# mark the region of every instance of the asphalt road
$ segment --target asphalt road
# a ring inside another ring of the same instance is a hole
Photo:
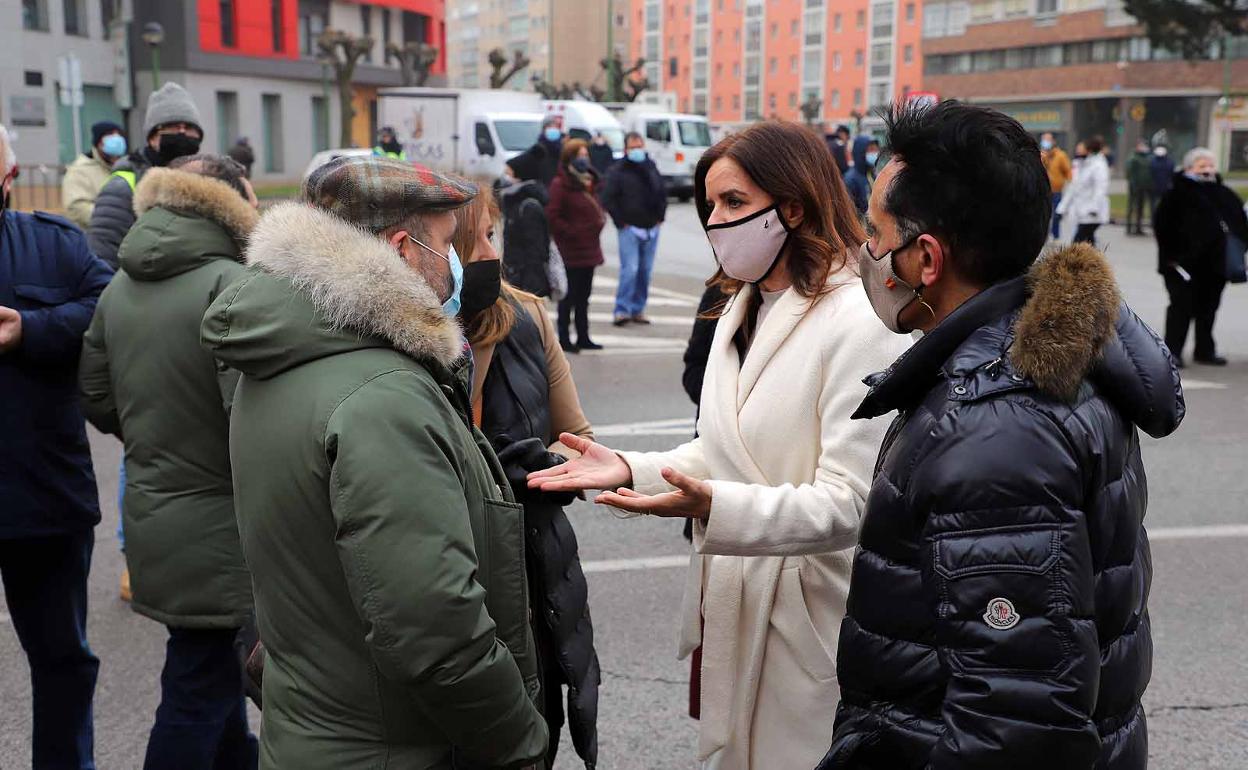
[[[1189,416],[1179,433],[1164,441],[1145,440],[1155,572],[1151,600],[1155,646],[1153,679],[1146,697],[1153,769],[1248,768],[1248,605],[1242,596],[1248,578],[1248,520],[1242,502],[1248,495],[1248,451],[1248,286],[1228,288],[1217,336],[1233,364],[1223,370],[1195,367],[1187,370]],[[695,768],[696,725],[685,714],[689,666],[675,659],[676,624],[688,550],[676,522],[643,518],[624,521],[582,502],[571,511],[588,575],[599,656],[604,673],[600,709],[600,767],[609,770]],[[608,350],[574,357],[573,368],[586,410],[604,443],[623,449],[662,449],[688,438],[694,409],[680,388],[681,354],[702,280],[712,267],[711,257],[690,205],[674,205],[661,239],[651,313],[655,326],[617,330],[610,326],[614,232],[604,235],[609,264],[601,272],[593,300],[596,337]],[[91,579],[90,640],[102,663],[96,699],[96,755],[99,768],[139,768],[157,697],[165,634],[160,625],[132,613],[116,596],[122,564],[115,537],[118,443],[93,433],[92,443],[104,512]],[[0,769],[29,766],[29,684],[22,654],[5,616],[0,620]],[[1127,239],[1117,227],[1102,233],[1126,298],[1147,321],[1160,326],[1166,296],[1154,271],[1155,251],[1151,239]],[[578,768],[565,735],[559,769]]]

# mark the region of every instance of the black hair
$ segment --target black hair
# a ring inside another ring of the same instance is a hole
[[[1105,140],[1099,135],[1097,135],[1092,137],[1085,142],[1085,147],[1090,154],[1100,153],[1105,146]]]
[[[954,271],[964,279],[983,287],[1024,275],[1046,243],[1051,214],[1051,189],[1036,140],[1015,120],[995,110],[950,100],[934,104],[895,105],[880,112],[888,132],[885,142],[892,157],[902,163],[884,197],[883,207],[898,220],[900,243],[926,232],[940,237],[950,246]]]
[[[636,140],[640,140],[644,143],[645,139],[639,132],[635,131],[629,131],[624,138],[624,143],[626,144],[631,141]]]

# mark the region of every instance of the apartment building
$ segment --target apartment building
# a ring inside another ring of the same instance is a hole
[[[448,79],[450,85],[473,88],[489,88],[491,68],[487,61],[490,50],[505,50],[509,62],[516,51],[524,53],[532,63],[510,79],[505,87],[515,90],[531,90],[534,77],[558,85],[579,83],[586,87],[593,85],[606,88],[600,62],[608,51],[608,34],[612,36],[615,49],[625,56],[628,52],[628,0],[451,0],[447,3]]]
[[[813,98],[820,103],[817,119],[829,123],[849,123],[894,100],[902,99],[921,88],[920,51],[923,3],[914,0],[631,0],[631,53],[648,61],[646,73],[653,90],[675,93],[679,110],[707,115],[714,123],[731,124],[773,117],[800,121],[802,105]]]
[[[1080,139],[1101,134],[1117,158],[1125,158],[1140,138],[1169,145],[1176,154],[1201,144],[1209,146],[1234,168],[1248,168],[1248,39],[1240,38],[1229,47],[1229,68],[1216,45],[1200,60],[1187,63],[1171,52],[1151,46],[1143,28],[1124,10],[1122,0],[956,0],[926,2],[924,10],[923,47],[924,87],[942,96],[987,104],[1013,116],[1034,132],[1052,131],[1067,149]],[[1222,100],[1224,86],[1230,85],[1231,99]]]

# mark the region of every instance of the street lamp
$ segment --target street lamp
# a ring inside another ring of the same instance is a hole
[[[145,24],[141,36],[143,40],[151,48],[153,92],[159,89],[160,84],[159,65],[159,49],[164,39],[164,33],[163,26],[158,22],[150,22]]]

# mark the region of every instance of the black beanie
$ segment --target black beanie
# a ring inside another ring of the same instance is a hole
[[[124,129],[116,123],[109,121],[100,121],[91,126],[92,141],[91,143],[93,147],[98,146],[102,138],[107,135],[116,132],[124,133]]]

